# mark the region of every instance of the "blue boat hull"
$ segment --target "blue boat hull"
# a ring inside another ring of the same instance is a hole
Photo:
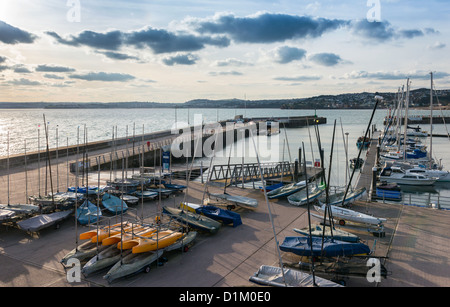
[[[312,237],[312,253],[311,250],[311,239],[308,237],[286,237],[284,241],[280,246],[280,250],[287,252],[291,252],[297,255],[311,257],[320,257],[322,254],[322,238],[318,237]],[[323,256],[326,257],[349,256],[365,254],[370,254],[370,249],[367,245],[360,243],[352,243],[325,238],[323,246]]]

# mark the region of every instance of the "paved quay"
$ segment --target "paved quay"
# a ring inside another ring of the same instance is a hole
[[[0,227],[0,287],[46,287],[50,286],[67,287],[101,286],[112,287],[186,287],[255,287],[248,279],[262,265],[278,265],[279,261],[267,207],[262,191],[228,188],[227,192],[259,199],[259,206],[255,210],[245,209],[236,210],[241,214],[243,224],[235,228],[224,225],[215,235],[200,234],[189,251],[184,253],[174,252],[168,255],[168,262],[161,266],[156,266],[148,273],[142,273],[108,284],[102,277],[105,272],[82,279],[80,283],[71,283],[67,281],[66,271],[59,262],[65,254],[75,247],[76,241],[75,223],[73,219],[65,220],[59,229],[50,228],[42,231],[37,235],[31,235],[19,229]],[[370,283],[364,278],[345,278],[347,286],[368,287],[386,287],[409,286],[414,287],[431,286],[444,287],[450,285],[449,249],[450,243],[448,225],[450,221],[450,212],[431,209],[376,203],[359,202],[353,205],[353,209],[389,219],[385,226],[386,237],[375,237],[363,229],[351,230],[362,238],[368,246],[375,249],[374,257],[386,257],[384,263],[390,275],[379,283]],[[271,206],[278,243],[282,242],[285,236],[291,236],[295,234],[292,229],[307,226],[307,211],[305,207],[295,207],[288,204],[286,200],[271,201]],[[145,215],[151,215],[161,206],[175,206],[185,198],[182,194],[174,198],[163,199],[160,204],[156,201],[144,203]],[[202,198],[203,185],[194,181],[189,187],[187,201],[194,202]],[[298,256],[282,252],[283,264],[298,262]],[[77,233],[87,230],[87,227],[77,226]],[[217,192],[221,189],[211,187],[211,192]],[[138,204],[135,209],[141,210],[142,206]]]
[[[172,252],[167,255],[168,261],[162,266],[153,266],[149,273],[140,273],[109,284],[102,277],[105,271],[87,278],[82,278],[80,282],[68,282],[66,271],[59,261],[76,246],[76,235],[89,229],[85,226],[77,226],[73,217],[63,222],[58,229],[51,227],[42,231],[38,234],[30,234],[14,227],[0,226],[0,287],[195,287],[256,287],[249,279],[261,265],[280,265],[268,209],[263,193],[258,190],[230,187],[226,190],[229,194],[245,196],[257,199],[260,203],[256,209],[240,209],[236,210],[241,216],[243,224],[235,228],[224,225],[215,235],[199,234],[193,246],[186,253]],[[375,202],[360,201],[352,205],[353,210],[387,219],[384,230],[386,236],[376,237],[363,228],[342,227],[342,229],[355,233],[374,251],[372,256],[380,259],[388,271],[388,276],[379,283],[371,283],[364,277],[355,277],[328,275],[322,276],[331,279],[344,280],[349,287],[445,287],[450,286],[450,229],[450,211]],[[275,231],[279,245],[286,236],[295,236],[293,229],[307,227],[307,207],[296,207],[289,204],[286,199],[270,200],[270,206],[274,221]],[[137,204],[127,215],[133,217],[149,217],[148,221],[152,221],[155,213],[163,206],[175,207],[182,201],[199,203],[202,198],[204,187],[199,181],[191,181],[186,195],[182,193],[174,197]],[[289,253],[281,252],[283,265],[295,265],[300,260],[298,256]],[[11,187],[16,190],[21,189],[20,180],[13,180],[22,176],[19,171],[12,174]],[[212,185],[208,188],[212,192],[221,192],[222,188]],[[4,174],[1,179],[4,196],[6,178]],[[20,201],[25,195],[12,196],[12,203],[15,203],[15,196]],[[96,174],[91,174],[89,182],[96,182]],[[177,180],[181,184],[185,184],[185,180]],[[36,178],[31,186],[36,187]],[[312,219],[314,223],[319,223],[317,219]]]

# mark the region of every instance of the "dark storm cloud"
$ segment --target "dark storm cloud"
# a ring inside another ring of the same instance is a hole
[[[240,18],[230,15],[222,15],[217,17],[210,21],[200,20],[190,22],[193,27],[200,33],[221,34],[228,34],[234,41],[248,43],[265,43],[280,42],[297,38],[316,38],[322,36],[324,33],[333,31],[348,24],[348,21],[335,19],[316,18],[283,14],[277,14],[265,13],[257,16]]]
[[[12,26],[2,21],[0,21],[0,41],[6,44],[12,44],[25,43],[29,44],[34,42],[36,38],[36,36],[28,32]]]

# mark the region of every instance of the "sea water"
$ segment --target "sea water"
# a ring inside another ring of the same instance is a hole
[[[292,128],[286,129],[280,124],[280,134],[271,137],[255,136],[258,145],[265,144],[264,142],[276,142],[277,146],[256,146],[261,162],[292,161],[299,158],[299,149],[304,148],[307,162],[312,165],[319,158],[318,135],[324,152],[325,166],[327,170],[332,163],[330,184],[334,186],[344,186],[350,176],[346,171],[346,165],[349,159],[356,158],[359,152],[356,143],[358,137],[365,135],[373,109],[355,110],[351,109],[305,110],[261,109],[180,109],[171,108],[148,109],[8,109],[0,111],[0,156],[5,157],[8,153],[8,146],[10,155],[28,153],[46,149],[46,141],[45,126],[48,130],[49,148],[62,147],[84,143],[85,138],[89,142],[111,139],[114,133],[116,138],[129,137],[162,130],[170,130],[176,126],[181,127],[198,123],[199,119],[204,123],[211,123],[227,120],[232,120],[239,114],[247,118],[258,117],[276,117],[317,116],[327,118],[327,124],[319,125],[317,131],[314,127]],[[229,159],[231,163],[248,163],[257,161],[252,140],[247,138],[244,144],[234,143],[235,148],[226,147],[213,159],[215,164],[227,164]],[[450,140],[446,138],[433,138],[433,157],[442,164],[446,170],[450,169],[450,157],[447,153],[450,146]],[[416,190],[407,193],[439,194],[444,197],[450,196],[447,184],[438,183],[432,189]],[[382,130],[384,118],[390,113],[387,109],[377,109],[371,122],[378,130]],[[444,124],[433,125],[433,132],[437,134],[446,134],[448,128]],[[428,110],[409,110],[409,116],[430,115]],[[450,111],[435,111],[434,116],[450,116]],[[202,158],[195,162],[209,165],[210,158]],[[423,130],[430,131],[430,125],[420,125]],[[429,138],[423,138],[421,141],[429,145]],[[360,157],[365,158],[365,150]],[[331,146],[334,152],[331,157]],[[230,149],[233,154],[230,158]]]

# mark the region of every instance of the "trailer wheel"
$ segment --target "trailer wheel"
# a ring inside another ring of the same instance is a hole
[[[186,245],[185,247],[184,245],[183,252],[188,252],[189,248],[190,247]]]
[[[344,226],[346,222],[344,221],[346,220],[339,220],[339,224],[340,226]]]
[[[145,267],[144,271],[145,273],[149,273],[151,269],[150,265],[149,265]]]

